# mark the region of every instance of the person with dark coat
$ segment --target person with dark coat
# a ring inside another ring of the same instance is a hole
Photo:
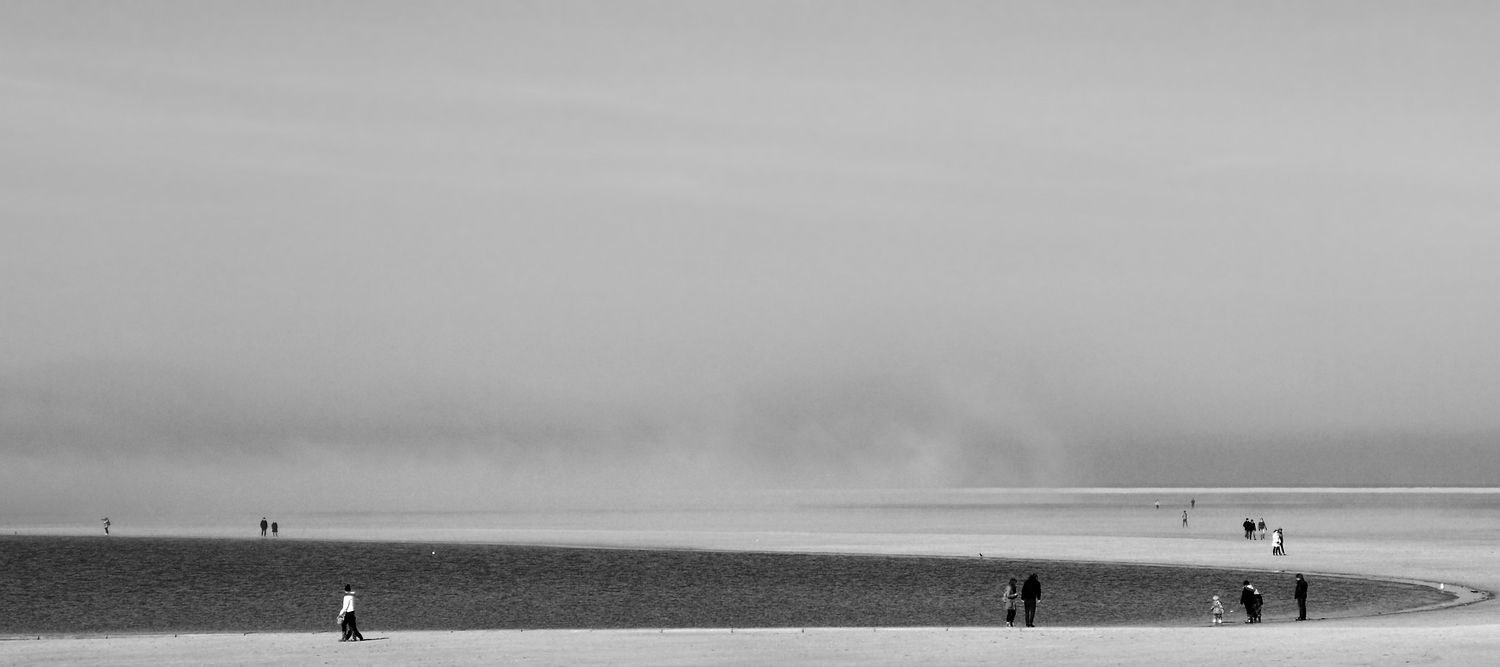
[[[1025,627],[1034,627],[1034,621],[1037,603],[1042,597],[1041,585],[1036,574],[1031,574],[1022,587],[1021,596],[1024,604],[1025,614]]]
[[[260,531],[262,537],[267,535],[268,522],[264,516],[260,522]]]
[[[1256,591],[1248,580],[1244,580],[1240,598],[1240,602],[1245,609],[1247,617],[1246,624],[1255,622],[1256,608]]]
[[[1296,582],[1294,596],[1298,606],[1299,615],[1295,620],[1300,621],[1306,621],[1306,602],[1308,585],[1302,574],[1296,574]]]
[[[1247,517],[1241,525],[1245,532],[1245,538],[1254,540],[1255,523]]]

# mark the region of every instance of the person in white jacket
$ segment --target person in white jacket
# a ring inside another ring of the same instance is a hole
[[[339,615],[340,626],[342,630],[341,642],[354,640],[363,641],[363,637],[357,628],[355,610],[355,593],[347,583],[344,588],[343,605]]]

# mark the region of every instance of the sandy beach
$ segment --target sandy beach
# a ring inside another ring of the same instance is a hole
[[[15,638],[0,643],[0,664],[55,665],[216,665],[327,664],[331,665],[630,664],[992,664],[1000,657],[1066,665],[1125,664],[1190,665],[1242,660],[1268,664],[1485,664],[1500,651],[1500,606],[1484,592],[1500,589],[1500,537],[1495,510],[1457,510],[1429,497],[1425,503],[1288,508],[1272,515],[1289,528],[1289,557],[1271,558],[1268,544],[1228,537],[1243,508],[1200,503],[1192,529],[1180,529],[1176,506],[1128,513],[1129,520],[1090,521],[1100,508],[1011,505],[998,512],[1009,531],[925,532],[921,526],[952,527],[973,516],[973,508],[935,507],[897,520],[881,519],[852,526],[858,530],[708,530],[569,528],[434,529],[377,535],[384,539],[815,552],[913,554],[1034,558],[1219,566],[1257,571],[1266,579],[1305,571],[1314,583],[1309,615],[1317,620],[1316,580],[1322,574],[1339,574],[1434,582],[1462,592],[1464,604],[1442,609],[1352,618],[1242,625],[1232,613],[1223,627],[1208,626],[1207,593],[1202,627],[1047,627],[1044,599],[1037,629],[1000,628],[534,631],[407,632],[381,630],[378,618],[361,619],[368,642],[342,645],[333,633],[94,636]],[[884,521],[893,529],[882,533],[868,527]]]

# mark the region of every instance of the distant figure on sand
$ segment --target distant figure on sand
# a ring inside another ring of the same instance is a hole
[[[1156,500],[1154,504],[1155,504],[1155,509],[1159,510],[1160,508],[1160,501]]]
[[[363,641],[362,635],[357,628],[355,612],[355,594],[352,590],[350,584],[345,584],[343,598],[343,605],[338,616],[342,633],[341,642],[354,640]]]
[[[1267,539],[1267,527],[1262,517],[1258,522],[1256,527],[1259,532],[1259,539],[1263,540]]]
[[[1190,503],[1190,508],[1195,509],[1196,504],[1196,500],[1191,498]]]
[[[1248,580],[1244,580],[1240,598],[1240,602],[1245,609],[1247,618],[1245,623],[1254,623],[1257,617],[1256,600],[1257,593]]]
[[[1254,522],[1247,517],[1242,524],[1245,538],[1252,540],[1254,539],[1254,529],[1255,531]]]
[[[279,530],[277,522],[271,522],[271,533],[273,537],[278,536],[278,530]]]
[[[1302,574],[1296,574],[1296,585],[1294,593],[1294,597],[1298,605],[1299,615],[1295,620],[1300,621],[1306,621],[1306,601],[1308,585]]]
[[[1019,598],[1020,592],[1016,578],[1011,578],[1002,593],[1006,612],[1006,627],[1013,627],[1016,611],[1017,599]]]
[[[264,516],[260,522],[260,531],[262,537],[267,535],[268,522]]]
[[[111,523],[108,517],[102,519],[104,531],[107,536],[109,535],[109,530]]]
[[[1280,556],[1284,555],[1282,547],[1282,532],[1279,528],[1271,533],[1272,549],[1272,556]]]
[[[1223,619],[1224,608],[1218,595],[1213,595],[1211,603],[1211,625],[1222,625]]]
[[[1184,510],[1182,514],[1182,526],[1185,528],[1189,526],[1188,511]]]
[[[1041,586],[1036,574],[1031,574],[1022,587],[1021,596],[1024,604],[1025,612],[1025,627],[1034,627],[1034,621],[1037,603],[1041,599],[1042,595]]]

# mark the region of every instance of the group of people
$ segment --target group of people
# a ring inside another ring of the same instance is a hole
[[[271,536],[278,536],[279,527],[276,522],[272,522],[268,523],[265,517],[263,517],[260,522],[260,533],[262,537],[267,536],[267,530],[269,526]]]
[[[1264,602],[1262,593],[1253,586],[1249,580],[1244,580],[1239,601],[1244,608],[1246,615],[1245,623],[1259,623],[1262,619],[1262,607]],[[1295,575],[1296,581],[1293,596],[1297,603],[1299,615],[1295,620],[1300,621],[1307,621],[1307,613],[1306,602],[1308,591],[1308,583],[1301,573]],[[1223,621],[1224,608],[1219,596],[1215,595],[1212,599],[1210,612],[1212,625],[1222,625]]]
[[[1018,587],[1016,578],[1011,578],[1003,591],[1006,613],[1006,627],[1013,627],[1016,614],[1017,598],[1021,600],[1025,611],[1024,620],[1025,627],[1035,627],[1034,623],[1037,604],[1042,597],[1041,586],[1037,575],[1033,573],[1024,584]]]
[[[1251,540],[1263,540],[1270,539],[1272,543],[1272,555],[1281,556],[1287,555],[1285,548],[1284,535],[1283,529],[1278,528],[1270,533],[1269,538],[1267,532],[1267,525],[1262,517],[1258,522],[1247,517],[1242,524],[1245,534],[1245,538]]]

